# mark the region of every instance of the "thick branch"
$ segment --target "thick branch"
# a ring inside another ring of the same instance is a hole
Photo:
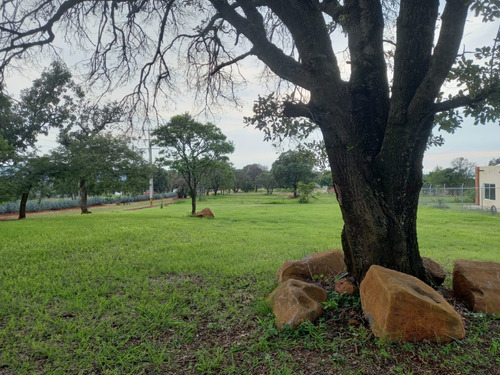
[[[315,120],[313,112],[311,109],[310,105],[302,103],[296,103],[285,101],[283,104],[283,115],[287,117],[302,117],[307,118],[313,121]]]
[[[359,132],[375,141],[381,142],[386,125],[389,107],[389,89],[383,44],[384,20],[380,1],[374,0],[345,0],[346,26],[351,57],[351,69],[350,88],[352,93],[354,120],[360,127]]]
[[[451,99],[434,104],[431,109],[433,113],[437,113],[459,108],[467,106],[472,106],[481,102],[487,99],[491,95],[500,94],[500,86],[491,86],[481,91],[474,96],[468,95],[463,96],[455,97]]]
[[[393,122],[401,123],[406,120],[405,115],[409,104],[413,98],[417,90],[428,71],[431,59],[435,28],[438,12],[439,0],[416,1],[412,0],[401,0],[400,11],[397,23],[397,43],[394,60],[395,64],[394,69],[391,110]]]
[[[211,0],[212,4],[219,14],[228,22],[240,33],[244,35],[253,44],[253,48],[257,57],[261,60],[275,73],[279,76],[291,82],[307,89],[312,87],[313,78],[310,73],[292,58],[286,55],[277,47],[267,39],[266,32],[262,19],[255,5],[252,1],[242,0],[238,2],[240,4],[245,3],[243,8],[248,18],[241,16],[226,0]]]
[[[340,15],[342,14],[343,8],[337,0],[325,0],[319,5],[321,10],[321,11],[328,15],[332,18],[334,22],[338,22]]]
[[[303,66],[310,71],[312,76],[316,78],[315,86],[320,87],[329,82],[339,87],[341,83],[340,71],[337,60],[333,51],[331,39],[321,10],[316,0],[289,0],[287,6],[283,6],[283,0],[268,0],[267,2],[269,7],[279,18],[289,30],[293,38]]]
[[[470,1],[466,0],[448,0],[445,7],[442,17],[442,23],[439,38],[433,54],[430,66],[426,75],[422,83],[419,87],[411,106],[410,111],[420,111],[423,107],[427,106],[435,100],[456,58],[460,43],[462,38]]]

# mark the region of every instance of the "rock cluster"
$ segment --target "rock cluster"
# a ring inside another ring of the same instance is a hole
[[[374,334],[386,341],[416,341],[447,342],[465,337],[465,330],[461,317],[439,292],[415,277],[372,264],[361,284],[359,290],[364,317],[369,323]],[[343,251],[337,249],[324,252],[316,253],[299,260],[285,262],[276,273],[276,278],[280,284],[267,299],[276,317],[276,324],[279,329],[288,326],[295,328],[301,323],[307,320],[314,321],[322,314],[322,304],[327,298],[327,291],[312,283],[319,277],[332,281],[337,280],[334,285],[336,293],[352,295],[359,291],[353,279],[346,277],[346,268]],[[476,262],[465,260],[456,260],[453,273],[453,288],[455,296],[464,300],[474,312],[480,312],[490,314],[500,314],[500,264],[492,262]],[[435,286],[439,286],[444,282],[446,274],[442,267],[432,259],[423,257],[423,263]]]

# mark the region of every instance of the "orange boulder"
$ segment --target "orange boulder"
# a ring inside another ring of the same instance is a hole
[[[442,285],[446,277],[446,274],[443,268],[436,262],[430,258],[426,257],[422,257],[423,264],[428,273],[431,277],[434,284],[438,286]]]
[[[200,211],[193,214],[193,217],[203,217],[214,218],[214,215],[210,209],[211,208],[204,208],[204,209]]]
[[[346,266],[344,260],[344,255],[343,250],[338,249],[322,252],[318,252],[308,256],[300,260],[285,262],[276,273],[276,277],[280,283],[290,279],[304,280],[311,279],[315,276],[322,275],[326,277],[332,278],[338,275],[346,272]]]
[[[270,295],[267,300],[272,310],[276,317],[276,326],[281,330],[286,324],[295,329],[300,324],[307,320],[313,321],[322,314],[322,302],[326,301],[327,297],[327,293],[324,289],[312,284],[298,280],[290,279],[278,286]]]
[[[435,342],[448,342],[454,339],[462,339],[466,333],[460,316],[442,296],[429,286],[415,277],[379,266],[374,265],[370,268],[360,286],[361,302],[364,314],[368,320],[374,334],[388,341],[418,341],[427,340]]]
[[[462,298],[474,312],[480,312],[490,314],[500,314],[500,263],[490,262],[480,262],[461,259],[455,261],[453,276],[453,289],[456,297]]]

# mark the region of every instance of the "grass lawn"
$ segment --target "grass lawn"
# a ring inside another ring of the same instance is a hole
[[[47,217],[29,215],[27,220],[0,222],[0,374],[95,374],[481,374],[500,374],[500,321],[477,314],[464,314],[467,333],[466,339],[444,345],[426,343],[386,344],[374,337],[366,326],[348,326],[346,312],[359,310],[359,300],[336,297],[340,309],[325,312],[316,324],[304,324],[295,331],[276,332],[273,317],[263,300],[277,286],[273,275],[285,260],[301,258],[310,253],[340,247],[341,216],[334,196],[320,195],[309,204],[299,204],[283,195],[231,194],[209,198],[199,204],[199,208],[210,207],[216,216],[214,220],[189,218],[190,200],[177,201],[174,205],[129,211],[103,210],[90,215],[68,214]],[[500,262],[500,218],[487,215],[446,211],[423,207],[418,214],[421,251],[440,263],[450,272],[456,257]]]

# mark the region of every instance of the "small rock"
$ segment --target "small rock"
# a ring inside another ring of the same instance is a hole
[[[354,318],[349,318],[348,320],[348,324],[352,326],[357,326],[361,325],[361,323],[358,319]]]
[[[462,339],[466,333],[460,316],[446,300],[436,291],[420,280],[412,276],[379,266],[373,265],[368,271],[360,286],[361,302],[364,314],[370,324],[374,335],[389,341],[399,341],[399,342],[428,340],[434,342],[448,342],[454,339]]]
[[[280,283],[290,279],[295,279],[304,281],[320,275],[331,278],[346,272],[346,266],[344,260],[344,254],[342,250],[336,249],[323,252],[318,252],[296,261],[288,261],[284,263],[276,273],[276,277]]]
[[[357,293],[358,289],[355,283],[349,279],[347,278],[342,278],[335,283],[335,291],[339,294],[345,293],[346,295],[351,296]]]
[[[455,261],[453,276],[453,289],[456,297],[462,298],[474,312],[480,312],[488,314],[500,314],[500,263],[490,262],[480,262],[461,259]]]
[[[431,277],[435,285],[438,286],[442,285],[446,277],[446,274],[443,268],[436,262],[430,258],[426,257],[422,257],[422,261],[424,266],[428,273]]]
[[[193,217],[203,217],[214,218],[214,215],[210,209],[211,208],[204,208],[204,209],[200,211],[193,214]]]
[[[327,297],[327,293],[324,289],[312,284],[298,280],[290,279],[278,286],[270,295],[267,300],[272,310],[276,317],[276,326],[281,330],[286,325],[290,325],[294,330],[300,324],[307,320],[313,321],[322,314],[322,302],[326,301]]]

